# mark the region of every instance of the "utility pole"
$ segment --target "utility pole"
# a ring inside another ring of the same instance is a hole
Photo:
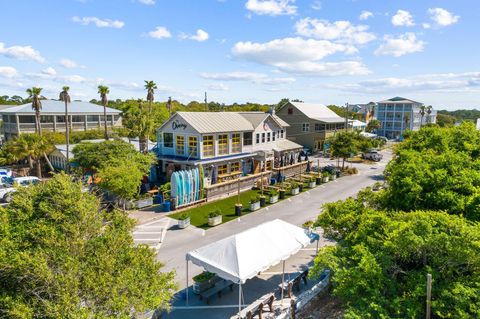
[[[349,131],[348,130],[348,111],[349,105],[348,101],[345,105],[345,111],[346,109],[345,116],[345,132]]]
[[[426,319],[430,319],[431,317],[431,299],[432,281],[432,276],[431,274],[427,274],[427,290],[426,309]]]
[[[207,92],[205,92],[205,100],[204,98],[205,106],[205,111],[208,111],[208,107],[207,96]]]
[[[169,97],[167,103],[167,107],[169,111],[169,116],[171,116],[172,110],[172,101],[171,97]]]

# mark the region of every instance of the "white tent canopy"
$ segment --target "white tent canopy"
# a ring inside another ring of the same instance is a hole
[[[214,273],[223,278],[231,281],[237,284],[243,284],[249,279],[255,277],[258,273],[267,269],[289,258],[314,240],[318,240],[318,235],[306,233],[304,229],[281,220],[277,219],[265,223],[240,233],[223,239],[190,252],[186,256],[187,262],[190,261],[210,272]]]

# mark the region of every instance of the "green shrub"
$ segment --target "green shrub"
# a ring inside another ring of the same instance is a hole
[[[260,201],[260,197],[258,194],[257,196],[251,197],[250,202],[252,204]]]
[[[215,276],[215,274],[207,271],[205,271],[200,274],[195,276],[192,278],[194,282],[199,283],[205,282],[209,280]]]
[[[180,220],[185,220],[189,218],[190,217],[189,214],[185,213],[181,214],[178,218]]]
[[[213,211],[209,213],[208,218],[212,218],[217,217],[221,215],[221,211],[220,209],[217,209],[213,210]]]

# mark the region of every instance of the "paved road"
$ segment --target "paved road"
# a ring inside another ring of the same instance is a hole
[[[392,157],[391,151],[385,151],[383,161],[372,165],[358,164],[353,164],[361,172],[357,175],[344,177],[306,192],[274,205],[244,216],[238,219],[215,227],[206,231],[193,227],[181,230],[173,226],[168,230],[158,254],[158,259],[165,265],[163,270],[176,270],[180,288],[185,287],[185,257],[186,253],[197,248],[273,219],[278,218],[296,225],[302,225],[305,221],[316,219],[320,211],[322,204],[347,198],[356,195],[358,191],[370,185],[380,179],[386,164]],[[170,224],[175,226],[175,220]],[[322,159],[322,165],[326,161]],[[196,272],[193,268],[192,274]]]

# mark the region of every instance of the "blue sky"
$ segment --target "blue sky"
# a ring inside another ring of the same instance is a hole
[[[438,108],[471,108],[480,106],[480,44],[477,33],[480,28],[478,13],[480,3],[475,0],[425,0],[419,1],[337,0],[63,0],[1,0],[0,5],[0,94],[23,95],[27,87],[42,86],[47,97],[56,98],[63,85],[70,85],[73,98],[87,100],[97,97],[96,88],[100,83],[110,86],[110,99],[144,97],[143,80],[154,80],[158,85],[156,100],[165,100],[170,96],[183,102],[203,99],[203,92],[208,91],[209,99],[226,103],[247,102],[277,103],[283,97],[327,104],[364,103],[399,95],[418,100]]]

